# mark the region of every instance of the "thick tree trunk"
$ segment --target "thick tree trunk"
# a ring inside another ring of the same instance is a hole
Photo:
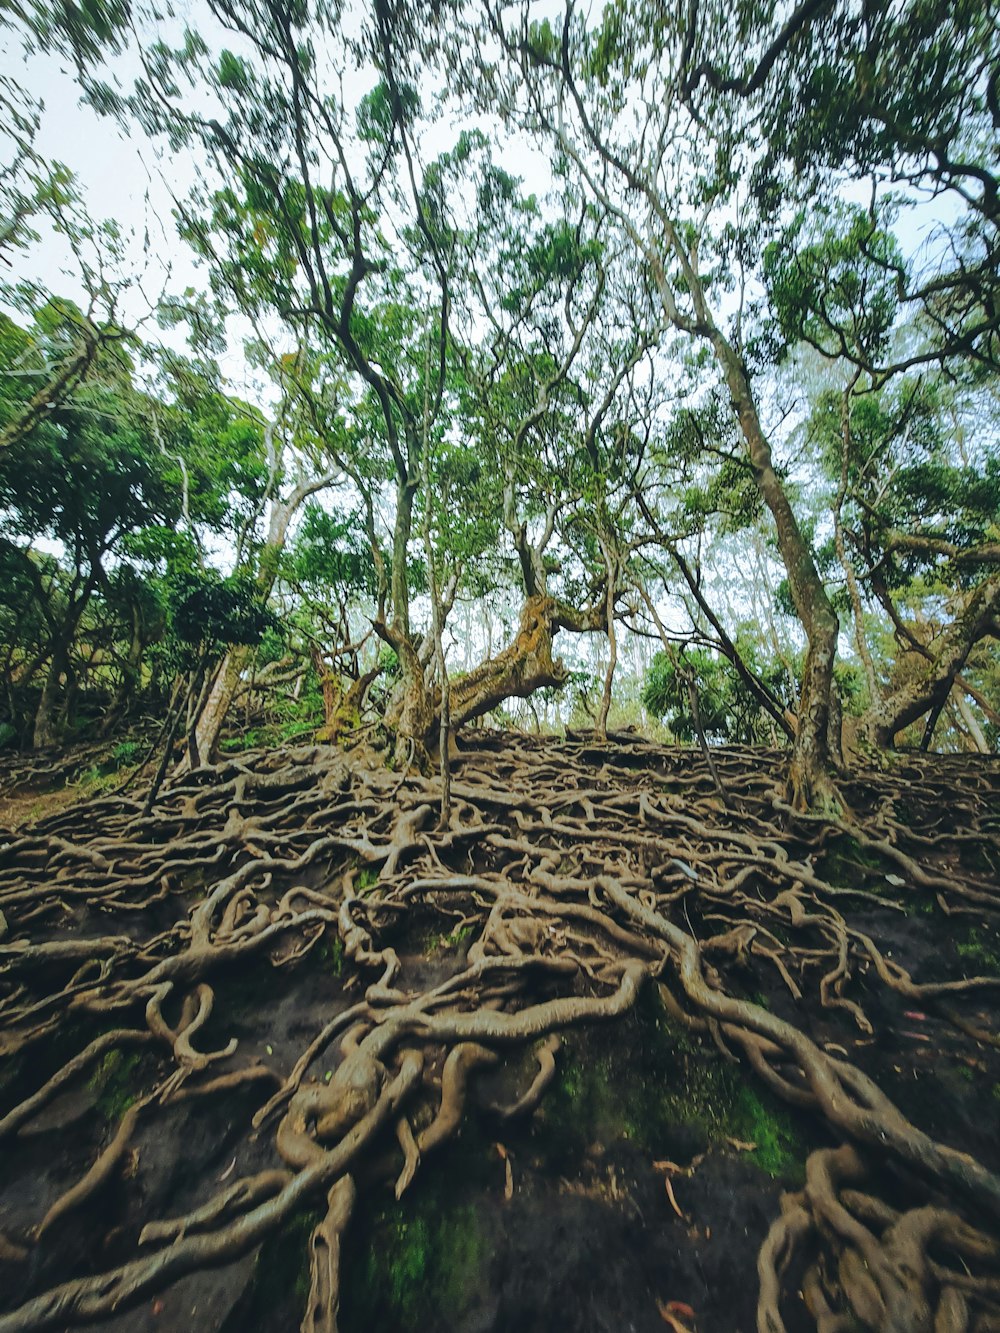
[[[452,681],[450,691],[450,713],[453,730],[485,714],[509,698],[526,698],[542,687],[563,685],[569,673],[561,660],[553,657],[553,639],[560,626],[570,617],[575,627],[575,616],[551,597],[539,595],[527,599],[522,610],[517,634],[511,644],[495,656],[487,659],[469,673]],[[429,738],[435,734],[439,716],[439,698],[435,698],[426,734]],[[602,616],[600,607],[593,628],[600,628]]]
[[[401,678],[385,718],[386,725],[395,736],[393,762],[395,767],[404,768],[415,762],[423,768],[427,760],[427,746],[433,739],[430,734],[433,718],[433,711],[419,654],[408,634],[404,633],[397,622],[388,625],[382,624],[378,626],[379,635],[395,650],[400,666]]]

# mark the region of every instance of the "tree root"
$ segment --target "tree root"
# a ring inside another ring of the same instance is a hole
[[[341,1244],[357,1191],[385,1179],[399,1198],[466,1116],[470,1081],[512,1049],[532,1044],[537,1065],[520,1096],[491,1112],[504,1119],[531,1114],[553,1080],[561,1031],[620,1018],[654,980],[673,1020],[701,1033],[789,1104],[823,1120],[841,1145],[811,1154],[803,1189],[786,1195],[759,1254],[759,1330],[781,1333],[793,1278],[818,1329],[987,1329],[1000,1321],[1000,1180],[967,1153],[920,1130],[845,1053],[853,1040],[873,1034],[881,1004],[924,1008],[903,1020],[970,1035],[992,1059],[991,1033],[969,1006],[999,986],[987,971],[927,981],[890,954],[878,922],[919,898],[950,914],[1000,912],[1000,891],[981,870],[963,870],[961,856],[996,851],[989,821],[1000,778],[990,765],[952,764],[941,778],[928,758],[908,773],[909,795],[929,812],[919,833],[897,819],[898,774],[839,779],[840,806],[817,817],[776,797],[772,777],[734,750],[713,750],[714,777],[698,753],[665,750],[630,736],[550,741],[483,735],[458,747],[448,827],[434,829],[435,781],[410,772],[394,776],[315,748],[227,760],[162,788],[153,813],[125,793],[55,815],[0,849],[0,1047],[43,1054],[64,1032],[71,1054],[32,1091],[15,1080],[0,1128],[8,1140],[115,1050],[151,1047],[132,1104],[93,1166],[52,1203],[31,1239],[39,1249],[59,1245],[62,1218],[86,1208],[121,1167],[136,1127],[195,1097],[256,1097],[237,1120],[257,1142],[256,1172],[206,1189],[184,1216],[146,1219],[134,1258],[104,1274],[77,1274],[0,1315],[0,1333],[67,1326],[109,1317],[196,1270],[236,1260],[306,1207],[326,1198],[326,1214],[310,1239],[311,1289],[302,1329],[330,1333],[337,1328]],[[315,978],[318,998],[300,1044],[272,1055],[265,975],[293,989],[300,974]],[[253,970],[252,1011],[269,1056],[216,1072],[238,1050],[229,996]],[[830,882],[823,857],[846,836],[880,869],[853,883]],[[746,999],[747,977],[767,975],[782,998],[774,1010]],[[443,928],[433,983],[426,982],[427,923]],[[805,1006],[824,1031],[811,1038],[797,1020]],[[940,816],[945,791],[964,827]]]

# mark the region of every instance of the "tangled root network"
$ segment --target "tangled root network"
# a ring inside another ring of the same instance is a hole
[[[995,924],[1000,903],[1000,766],[989,760],[916,756],[842,782],[841,814],[801,815],[782,802],[779,754],[718,749],[713,776],[696,753],[621,736],[557,740],[473,732],[461,738],[448,826],[438,826],[438,779],[397,773],[326,747],[245,754],[179,778],[147,813],[140,798],[110,797],[66,808],[24,832],[4,834],[0,851],[0,1132],[5,1200],[0,1207],[0,1333],[77,1327],[150,1302],[192,1273],[233,1264],[311,1209],[321,1218],[307,1237],[310,1281],[300,1327],[324,1333],[337,1328],[343,1242],[364,1191],[405,1193],[462,1125],[470,1088],[504,1068],[520,1072],[492,1113],[502,1120],[536,1115],[559,1068],[560,1033],[621,1020],[651,990],[675,1025],[702,1036],[707,1060],[716,1046],[749,1083],[781,1099],[818,1129],[798,1184],[777,1201],[757,1259],[758,1329],[1000,1330],[1000,1179],[989,1167],[990,1126],[975,1151],[945,1124],[935,1134],[887,1090],[882,1068],[904,1071],[899,1024],[909,1022],[930,1050],[958,1052],[976,1078],[1000,1087],[1000,1060],[991,1018],[1000,982],[983,960],[948,943]],[[233,1166],[221,1174],[199,1170],[197,1144],[180,1142],[170,1163],[154,1152],[184,1103],[198,1103],[186,1125],[224,1126]],[[934,966],[921,972],[893,942],[918,929],[939,939]],[[428,932],[462,936],[469,946],[427,966]],[[685,1328],[693,1314],[663,1306],[663,1326]]]

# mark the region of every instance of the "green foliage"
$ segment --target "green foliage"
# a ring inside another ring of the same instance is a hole
[[[112,752],[112,759],[118,767],[128,766],[136,762],[142,752],[142,747],[138,741],[126,740],[117,744]]]
[[[873,363],[884,354],[898,313],[898,283],[906,277],[900,249],[894,237],[861,208],[820,209],[801,215],[779,240],[765,248],[763,267],[771,302],[785,338],[790,344],[804,338],[833,357],[843,352]]]
[[[187,645],[220,648],[232,645],[253,645],[259,643],[267,631],[276,625],[275,615],[262,603],[256,583],[246,575],[237,575],[225,579],[212,571],[188,571],[175,574],[170,589],[170,617],[173,631],[181,642]]]
[[[729,661],[706,650],[685,648],[670,656],[662,652],[656,654],[646,676],[642,692],[642,703],[654,717],[664,719],[677,739],[688,742],[697,738],[688,682],[696,689],[702,725],[707,738],[714,741],[741,744],[761,744],[770,737],[770,728],[754,695]],[[739,645],[743,658],[780,699],[788,687],[782,667],[771,665],[762,668],[750,645]]]

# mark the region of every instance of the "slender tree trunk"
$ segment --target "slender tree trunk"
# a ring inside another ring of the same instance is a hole
[[[797,726],[788,778],[788,792],[792,805],[801,810],[836,799],[831,780],[830,719],[831,697],[839,621],[827,595],[809,545],[800,528],[783,485],[774,468],[771,447],[764,435],[742,358],[721,333],[713,327],[712,342],[724,374],[745,441],[757,486],[774,520],[779,549],[788,575],[791,596],[808,639],[798,710]]]
[[[981,728],[971,709],[965,696],[961,691],[956,691],[955,695],[957,712],[970,736],[976,751],[981,754],[991,754],[991,749]]]
[[[639,591],[654,621],[663,647],[675,670],[681,673],[685,683],[698,742],[715,787],[724,804],[729,805],[729,800],[707,741],[702,721],[699,695],[694,674],[689,666],[680,662],[675,648],[668,636],[665,628],[647,589],[643,585],[639,585]]]
[[[877,738],[880,745],[891,749],[897,734],[929,712],[943,708],[957,677],[961,671],[973,646],[991,632],[1000,604],[1000,575],[993,574],[972,591],[962,610],[938,641],[935,652],[922,676],[907,685],[886,701],[886,715],[877,728]]]
[[[57,706],[62,692],[62,678],[68,671],[68,647],[61,637],[53,646],[52,653],[35,716],[32,745],[34,749],[43,749],[55,745],[59,739],[55,722]]]
[[[595,734],[600,741],[607,741],[607,724],[612,698],[613,681],[618,659],[618,648],[615,624],[615,591],[617,570],[616,562],[609,558],[606,552],[607,576],[606,605],[606,629],[609,647],[609,659],[604,681],[601,705],[595,725]]]
[[[243,672],[250,658],[250,648],[241,645],[232,647],[227,651],[213,680],[205,702],[195,723],[194,731],[197,750],[202,764],[214,762],[219,739],[234,698],[239,688]]]

